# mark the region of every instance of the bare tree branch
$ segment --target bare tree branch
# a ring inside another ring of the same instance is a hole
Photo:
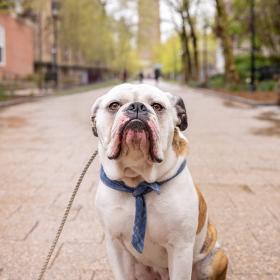
[[[97,1],[101,6],[105,7],[107,4],[107,0],[97,0]]]
[[[171,0],[164,0],[167,5],[171,7],[174,11],[179,12],[180,12],[180,5],[178,1],[176,1],[177,5]]]

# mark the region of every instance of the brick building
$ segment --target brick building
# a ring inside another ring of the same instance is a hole
[[[65,86],[78,85],[91,83],[112,77],[112,71],[106,68],[88,64],[79,53],[74,53],[60,41],[60,10],[63,4],[63,0],[45,0],[40,2],[40,4],[34,12],[36,14],[36,18],[34,32],[35,47],[34,54],[34,60],[35,72],[43,74],[46,83],[55,78],[60,86]],[[56,77],[52,76],[54,64],[56,67]],[[54,51],[56,55],[54,57]]]
[[[0,13],[0,80],[6,80],[23,78],[33,74],[33,63],[34,59],[33,42],[33,28],[31,23],[25,19],[19,18],[14,15],[7,13]]]
[[[13,5],[2,10],[0,14],[0,81],[26,78],[34,73],[35,75],[30,81],[40,87],[55,82],[62,86],[66,86],[86,84],[109,78],[113,75],[112,71],[107,68],[86,63],[79,53],[73,53],[67,46],[63,46],[60,41],[60,16],[59,16],[62,0],[49,0],[39,1],[36,6],[27,8],[23,4],[25,0],[10,0]]]

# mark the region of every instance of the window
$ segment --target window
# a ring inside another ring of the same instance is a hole
[[[4,26],[3,28],[0,24],[0,66],[4,66],[5,64],[5,31]]]

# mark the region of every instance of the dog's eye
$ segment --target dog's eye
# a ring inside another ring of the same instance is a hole
[[[164,108],[161,104],[157,103],[154,103],[150,106],[152,106],[154,110],[159,112],[163,110]]]
[[[121,106],[120,103],[116,102],[112,102],[114,103],[109,104],[109,107],[108,105],[109,110],[114,111],[118,110],[120,107]]]

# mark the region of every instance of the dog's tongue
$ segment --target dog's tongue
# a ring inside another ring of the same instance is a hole
[[[144,124],[141,120],[136,119],[128,122],[125,118],[114,130],[112,134],[112,138],[108,146],[107,155],[109,159],[116,159],[120,156],[121,152],[127,155],[127,153],[132,152],[135,156],[137,151],[139,151],[146,155],[154,162],[161,162],[163,157],[162,151],[159,147],[158,142],[158,133],[155,125],[152,120],[148,124]]]
[[[148,151],[148,147],[147,134],[144,130],[140,131],[139,131],[132,129],[127,129],[124,136],[123,143],[124,144],[131,148],[135,149],[139,149],[144,153]]]
[[[117,159],[122,151],[126,154],[129,150],[133,151],[134,150],[138,150],[145,154],[149,152],[149,147],[150,145],[148,139],[148,132],[143,129],[142,130],[142,126],[129,125],[128,127],[124,129],[123,135],[119,134],[115,135],[118,137],[114,137],[108,148],[108,154],[107,154],[109,159]]]

